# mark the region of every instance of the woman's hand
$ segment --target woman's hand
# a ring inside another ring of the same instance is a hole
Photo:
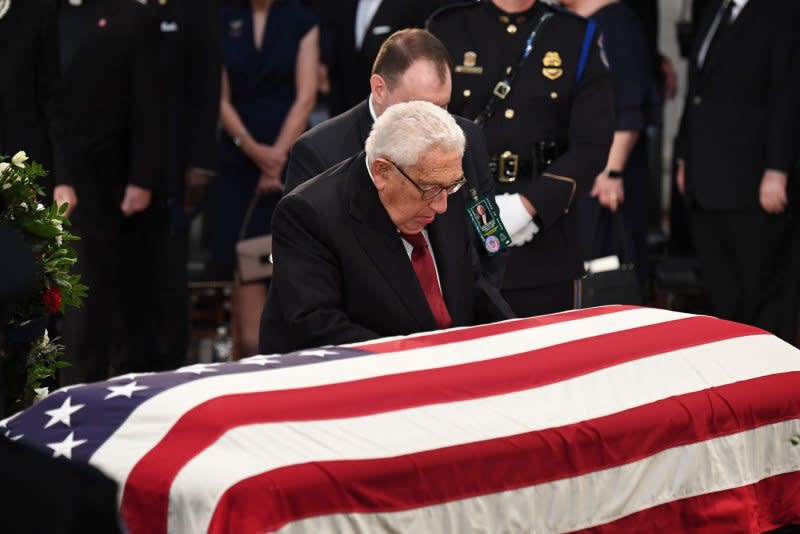
[[[263,174],[267,174],[273,176],[280,176],[287,159],[287,154],[276,147],[252,141],[245,149],[246,154],[259,168]]]

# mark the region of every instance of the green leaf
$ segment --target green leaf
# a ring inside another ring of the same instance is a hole
[[[25,231],[35,236],[45,238],[53,238],[59,235],[60,231],[51,225],[41,221],[29,219],[23,222],[22,226]]]

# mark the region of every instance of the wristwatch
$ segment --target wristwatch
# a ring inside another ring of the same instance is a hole
[[[623,176],[623,172],[618,170],[606,169],[605,173],[608,177],[613,178],[622,178]]]
[[[247,130],[243,128],[240,134],[232,139],[233,144],[238,148],[241,148],[242,142],[244,138],[249,136],[250,135],[248,131]]]

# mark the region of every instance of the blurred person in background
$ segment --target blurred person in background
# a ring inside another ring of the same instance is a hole
[[[793,223],[790,215],[788,175],[797,158],[793,140],[798,71],[796,2],[785,0],[766,2],[742,0],[711,0],[695,23],[694,39],[690,47],[688,88],[677,146],[678,167],[676,182],[688,205],[691,231],[716,316],[754,325],[776,332],[776,313],[770,312],[774,302],[786,288],[786,276],[797,276],[785,271],[785,244]]]
[[[148,7],[128,0],[60,0],[58,26],[66,119],[65,153],[69,170],[68,183],[74,186],[78,202],[72,215],[76,235],[82,238],[74,244],[78,254],[77,270],[90,290],[82,308],[65,313],[64,333],[65,357],[72,365],[61,370],[62,385],[101,380],[115,374],[151,369],[156,351],[157,235],[167,231],[157,215],[162,201],[160,178],[162,139],[163,94],[159,69],[154,60],[159,54],[159,26]]]
[[[578,14],[596,21],[603,36],[604,49],[609,63],[614,84],[615,117],[614,122],[614,136],[605,169],[596,177],[590,193],[579,198],[579,214],[582,220],[584,243],[584,259],[588,260],[613,254],[621,254],[618,231],[614,229],[613,213],[620,209],[624,222],[624,238],[629,241],[628,249],[634,256],[626,259],[634,263],[641,283],[645,286],[648,276],[647,233],[650,216],[650,186],[648,164],[648,148],[645,129],[655,104],[655,85],[652,75],[651,59],[641,22],[627,5],[616,0],[562,0],[562,4]]]
[[[298,0],[242,0],[237,2],[232,1],[220,11],[220,32],[223,54],[222,86],[220,116],[224,131],[219,146],[218,176],[213,187],[212,265],[225,278],[230,278],[235,268],[235,247],[248,207],[256,196],[255,207],[244,235],[250,237],[270,234],[272,212],[281,196],[282,180],[287,155],[292,144],[305,129],[316,98],[319,57],[318,28],[314,16]],[[264,283],[238,284],[234,290],[233,303],[238,331],[234,333],[240,344],[237,350],[240,356],[252,355],[257,350],[260,315],[265,303],[267,291]]]
[[[67,176],[63,152],[64,118],[57,28],[57,2],[53,0],[0,0],[0,110],[0,154],[9,155],[23,149],[31,159],[41,164],[50,173],[44,184],[48,192],[54,192],[56,202],[70,202],[70,209],[74,208],[76,198],[73,187],[65,183]]]
[[[219,113],[220,91],[220,59],[216,0],[172,0],[166,1],[148,0],[148,6],[156,13],[161,37],[159,57],[166,91],[166,134],[162,167],[167,204],[159,215],[169,223],[169,231],[155,237],[161,239],[161,253],[158,269],[159,290],[158,301],[160,333],[159,356],[156,363],[156,370],[174,369],[185,363],[190,325],[187,263],[189,250],[189,227],[193,218],[206,203],[206,188],[215,167],[216,131]]]

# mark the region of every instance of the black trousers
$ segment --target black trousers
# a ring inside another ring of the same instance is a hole
[[[790,274],[788,262],[784,250],[788,240],[792,222],[789,215],[770,215],[760,210],[716,211],[692,209],[689,217],[698,258],[703,268],[705,285],[710,295],[715,314],[721,318],[754,325],[775,333],[779,327],[778,320],[783,313],[786,301],[783,294],[786,290]]]
[[[158,360],[166,350],[157,304],[159,296],[159,263],[165,261],[166,255],[167,218],[164,206],[155,197],[152,206],[143,212],[121,220],[114,231],[93,232],[90,227],[76,228],[76,233],[82,237],[75,244],[78,255],[76,270],[82,277],[82,282],[89,287],[88,295],[81,309],[68,308],[64,316],[64,330],[65,358],[71,365],[60,370],[61,385],[103,380],[111,375],[153,370],[159,367]]]

